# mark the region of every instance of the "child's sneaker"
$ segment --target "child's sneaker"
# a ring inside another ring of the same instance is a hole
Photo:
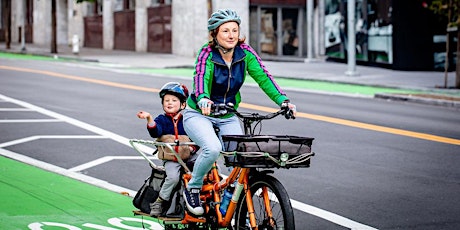
[[[204,212],[204,210],[201,205],[200,196],[200,189],[193,189],[187,190],[189,189],[184,189],[183,196],[185,200],[186,206],[188,210],[189,211],[194,214],[200,216],[198,215],[202,215]]]
[[[150,203],[150,209],[151,207],[150,216],[155,217],[157,217],[161,215],[163,211],[163,198],[162,200],[159,196],[156,201],[154,203]]]

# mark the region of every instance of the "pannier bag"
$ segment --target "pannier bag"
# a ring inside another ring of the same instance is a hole
[[[137,208],[142,212],[146,214],[150,214],[151,209],[150,204],[155,202],[159,195],[159,192],[164,182],[166,175],[164,169],[160,168],[152,168],[152,172],[150,177],[145,180],[144,183],[137,193],[133,199],[133,205]],[[181,180],[175,187],[172,192],[170,201],[164,201],[163,206],[163,212],[161,216],[173,218],[178,218],[182,219],[185,214],[185,202],[182,195],[183,191],[183,185]]]
[[[143,185],[138,191],[133,199],[133,205],[144,213],[150,214],[150,203],[152,203],[158,198],[161,187],[164,182],[165,176],[166,175],[164,169],[158,168],[152,168],[152,172],[150,177],[145,180]]]

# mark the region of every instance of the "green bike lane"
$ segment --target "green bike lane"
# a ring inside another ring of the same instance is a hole
[[[135,217],[132,212],[133,208],[131,197],[102,188],[74,179],[5,157],[0,155],[0,229],[12,230],[17,229],[45,230],[54,229],[69,229],[73,230],[86,229],[102,229],[106,230],[125,229],[143,229],[142,225],[149,229],[163,229],[160,225],[151,218]]]

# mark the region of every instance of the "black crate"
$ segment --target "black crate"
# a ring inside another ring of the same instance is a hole
[[[310,158],[313,154],[311,151],[311,146],[314,139],[310,137],[305,137],[282,135],[224,135],[222,137],[227,153],[232,152],[235,154],[231,155],[225,154],[225,162],[226,166],[253,168],[289,168],[310,167]],[[287,153],[289,157],[286,165],[276,163],[280,160],[281,153]]]

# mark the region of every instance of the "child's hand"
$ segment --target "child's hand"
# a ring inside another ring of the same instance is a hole
[[[137,113],[137,117],[141,119],[146,119],[150,117],[151,116],[150,113],[144,111],[140,111]]]

